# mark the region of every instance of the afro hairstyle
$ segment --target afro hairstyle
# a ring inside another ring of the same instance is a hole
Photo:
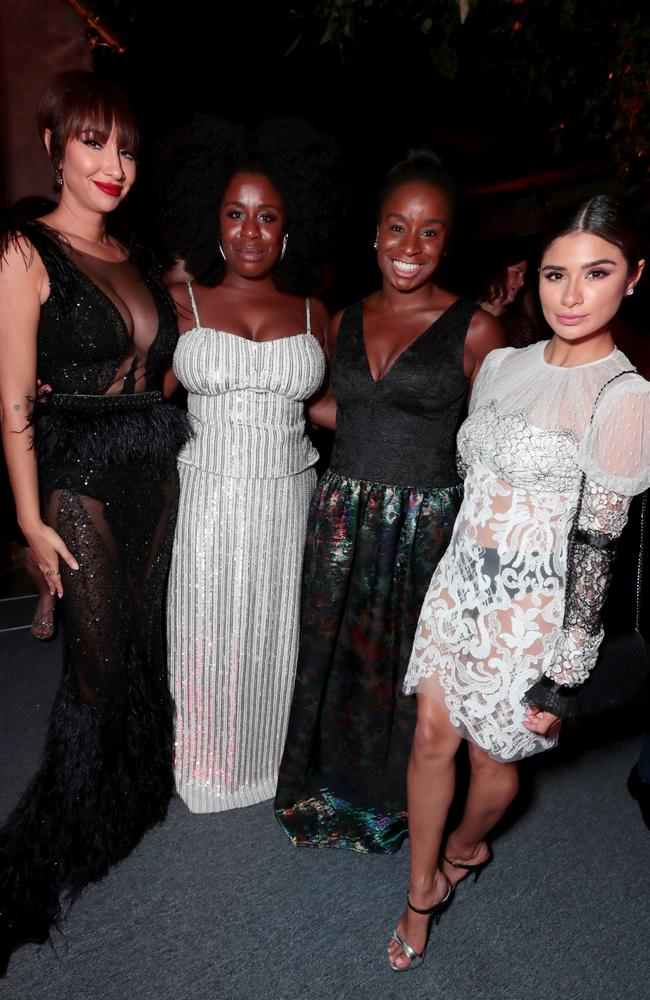
[[[202,285],[215,286],[222,280],[226,267],[219,251],[219,208],[229,181],[238,171],[265,174],[281,194],[285,205],[289,238],[285,257],[273,270],[274,283],[279,290],[298,295],[311,295],[317,290],[324,263],[333,248],[334,233],[341,230],[342,196],[342,175],[340,155],[334,141],[314,127],[298,119],[273,119],[247,129],[221,117],[196,116],[192,123],[173,134],[162,147],[157,158],[156,194],[160,235],[167,252],[184,262],[187,269]]]

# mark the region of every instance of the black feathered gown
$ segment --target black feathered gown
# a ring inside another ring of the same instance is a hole
[[[35,405],[33,420],[43,517],[61,536],[81,567],[76,573],[61,562],[64,596],[59,605],[64,631],[63,675],[50,720],[41,767],[0,833],[0,972],[5,971],[11,953],[24,942],[45,942],[64,905],[131,851],[147,829],[164,818],[173,788],[173,711],[166,681],[163,600],[177,507],[176,451],[188,436],[186,416],[162,400],[159,388],[177,339],[174,313],[155,269],[145,255],[134,251],[126,262],[110,263],[73,250],[42,224],[24,225],[21,233],[45,263],[51,292],[41,311],[38,335],[38,375],[54,389],[50,398]]]

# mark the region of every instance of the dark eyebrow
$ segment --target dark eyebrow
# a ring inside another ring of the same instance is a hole
[[[432,224],[443,225],[445,224],[444,220],[440,219],[432,219],[425,220],[424,225],[430,225]],[[406,218],[401,213],[392,212],[388,214],[387,218],[393,217],[402,221],[406,221]]]
[[[272,203],[263,203],[258,206],[258,209],[270,208],[277,212],[281,211],[280,207]],[[228,202],[224,204],[224,208],[228,205],[244,208],[247,206],[242,202],[233,200]]]
[[[617,266],[617,262],[608,258],[604,258],[589,263],[583,264],[581,269],[589,269],[604,264],[608,264],[613,266]],[[543,271],[547,270],[566,271],[566,268],[560,265],[547,264],[542,267]]]

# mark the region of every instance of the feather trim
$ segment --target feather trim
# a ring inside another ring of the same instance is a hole
[[[116,408],[98,412],[52,407],[46,403],[35,405],[32,417],[36,452],[39,463],[48,465],[63,460],[67,463],[78,463],[80,468],[104,468],[129,464],[139,461],[150,463],[157,467],[165,467],[192,435],[188,415],[171,404],[161,402],[148,407],[132,410]]]

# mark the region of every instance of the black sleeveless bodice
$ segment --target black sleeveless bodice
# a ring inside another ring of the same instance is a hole
[[[128,479],[129,470],[155,466],[167,469],[173,467],[176,453],[191,434],[186,414],[164,401],[160,392],[178,337],[174,308],[153,257],[146,250],[131,248],[127,261],[109,262],[75,250],[51,228],[39,222],[28,222],[3,235],[5,242],[24,236],[39,255],[48,274],[50,293],[40,312],[37,336],[37,375],[53,392],[39,398],[33,410],[32,421],[42,497],[57,487],[78,491],[100,498],[114,490],[116,479]]]
[[[21,225],[20,229],[41,257],[50,281],[50,295],[41,308],[38,332],[38,377],[56,393],[104,395],[126,394],[160,389],[165,369],[169,367],[177,338],[177,327],[173,307],[151,255],[143,250],[131,249],[128,260],[121,262],[103,261],[75,250],[47,226],[34,222]]]
[[[372,377],[363,338],[363,301],[344,311],[338,334],[332,374],[333,391],[337,404],[337,427],[331,465],[332,471],[350,478],[394,485],[427,488],[442,488],[459,483],[455,462],[455,442],[466,399],[468,383],[463,367],[465,337],[471,318],[478,307],[468,300],[458,299],[399,356],[385,376],[376,383]]]

